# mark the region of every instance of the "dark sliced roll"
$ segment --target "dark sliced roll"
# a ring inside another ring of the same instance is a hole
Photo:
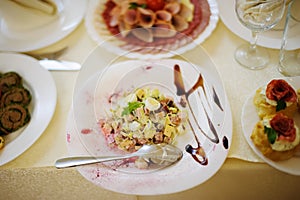
[[[8,73],[1,74],[0,79],[0,95],[4,93],[10,89],[8,88],[19,86],[22,84],[22,77],[18,74],[15,72],[6,72]]]
[[[13,104],[18,104],[24,107],[25,106],[29,105],[29,104],[31,100],[31,95],[29,91],[26,88],[22,87],[14,87],[12,88],[11,88],[3,94],[2,95],[0,101],[0,108],[4,108],[6,106]]]
[[[22,106],[18,104],[13,104],[8,106],[7,106],[1,110],[0,111],[0,135],[6,135],[15,131],[27,124],[29,121],[31,116],[27,108]]]

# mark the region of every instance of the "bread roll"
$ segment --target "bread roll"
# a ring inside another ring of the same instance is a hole
[[[297,110],[297,105],[298,101],[299,101],[295,90],[284,80],[278,79],[280,80],[271,80],[266,87],[262,87],[258,89],[257,90],[254,97],[253,102],[257,110],[259,118],[261,119],[265,117],[265,116],[272,115],[276,113],[282,113],[290,117],[292,117]]]
[[[278,161],[290,159],[295,153],[295,152],[300,150],[300,137],[299,128],[294,124],[294,120],[291,118],[289,118],[281,113],[278,114],[270,116],[268,116],[261,120],[256,124],[250,137],[256,147],[260,150],[263,155],[270,159],[274,161]],[[276,130],[276,138],[275,143],[271,144],[265,127],[271,128],[273,127],[267,127],[270,126],[270,121],[275,118],[275,116],[279,117],[278,121],[282,121],[287,120],[288,124],[294,126],[289,128],[295,128],[295,137],[293,141],[289,141],[287,137],[283,140],[282,137]],[[290,123],[292,119],[293,123]]]

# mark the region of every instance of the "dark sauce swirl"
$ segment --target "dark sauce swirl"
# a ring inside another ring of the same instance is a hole
[[[211,141],[214,143],[218,144],[219,142],[219,137],[216,130],[205,109],[204,109],[206,117],[208,121],[209,126],[214,136],[214,138],[211,137],[207,135],[199,125],[197,122],[197,120],[192,108],[191,107],[189,101],[189,96],[193,93],[201,86],[206,96],[206,92],[204,86],[204,80],[201,74],[200,73],[198,79],[195,83],[192,87],[192,88],[187,91],[185,89],[180,67],[179,65],[175,65],[174,68],[174,83],[176,87],[177,91],[177,95],[180,96],[186,100],[180,102],[185,102],[181,105],[183,106],[188,106],[190,110],[194,120],[196,122],[198,130],[204,135]],[[194,160],[203,165],[207,165],[208,163],[208,159],[202,146],[199,140],[195,130],[189,118],[188,122],[192,130],[197,146],[195,147],[189,144],[187,145],[186,146],[185,150],[192,156]],[[223,111],[223,109],[221,105],[218,97],[213,87],[213,97],[215,102],[222,111]],[[223,142],[223,146],[228,146],[228,142],[224,141]]]

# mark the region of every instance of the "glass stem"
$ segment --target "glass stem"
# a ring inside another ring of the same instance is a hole
[[[253,53],[256,49],[257,46],[258,32],[254,31],[252,31],[252,39],[250,43],[251,44],[250,47],[250,51]]]

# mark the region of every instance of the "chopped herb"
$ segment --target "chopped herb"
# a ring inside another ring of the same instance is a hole
[[[264,127],[264,132],[267,134],[268,140],[271,144],[274,144],[275,140],[276,140],[277,134],[275,130],[271,128],[269,128],[265,126]]]
[[[124,110],[122,112],[122,116],[130,114],[132,112],[138,108],[144,105],[144,103],[140,102],[128,102],[128,106],[124,108]]]
[[[286,108],[287,106],[285,101],[283,100],[279,100],[278,102],[277,100],[276,112],[277,112]]]
[[[135,2],[130,2],[129,5],[129,9],[135,9],[139,7],[144,8],[148,7],[147,6],[146,4],[139,4]]]

